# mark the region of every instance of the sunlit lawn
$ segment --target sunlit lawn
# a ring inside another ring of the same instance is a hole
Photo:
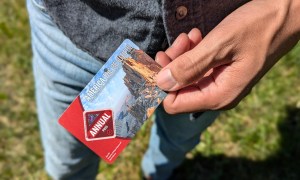
[[[202,141],[194,150],[187,155],[187,159],[174,175],[173,179],[300,179],[300,53],[300,46],[298,46],[274,67],[253,90],[251,94],[235,109],[223,113],[211,127],[201,137]],[[40,142],[35,106],[33,81],[31,67],[31,56],[30,37],[27,14],[24,1],[20,0],[0,1],[0,179],[48,179],[43,167],[43,152]],[[151,123],[148,122],[128,147],[113,165],[101,164],[100,173],[97,179],[140,179],[140,160],[147,147]]]

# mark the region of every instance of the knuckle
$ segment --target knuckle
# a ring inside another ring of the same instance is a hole
[[[210,109],[213,110],[220,110],[222,107],[222,102],[216,101],[212,103],[211,102],[211,106]]]
[[[230,99],[223,101],[220,106],[219,109],[222,110],[229,110],[234,108],[238,105],[240,101],[236,99]]]
[[[208,99],[209,109],[214,110],[218,110],[222,108],[224,100],[224,94],[223,92],[221,93],[216,96],[211,95],[210,97],[212,97]]]
[[[236,45],[234,35],[230,34],[224,34],[224,31],[214,32],[214,36],[210,36],[211,39],[210,40],[208,44],[207,42],[207,48],[214,60],[213,62],[212,60],[213,65],[217,65],[232,61],[231,60],[233,55],[233,50]]]
[[[169,114],[173,115],[177,113],[175,108],[168,106],[169,107],[164,107],[166,112]]]
[[[233,101],[228,103],[227,103],[223,105],[222,109],[225,110],[229,110],[234,108],[240,103],[237,101]]]
[[[180,61],[178,64],[177,68],[182,70],[181,71],[178,75],[180,77],[177,77],[181,83],[186,84],[187,84],[191,83],[195,81],[197,76],[199,73],[199,69],[197,65],[196,59],[191,57],[191,56],[187,54],[183,54],[181,57]]]
[[[191,58],[190,57],[185,54],[187,53],[181,55],[179,60],[177,64],[178,67],[176,68],[182,69],[180,70],[185,71],[189,70],[191,62]]]
[[[180,113],[180,106],[174,102],[168,105],[169,106],[164,106],[165,110],[167,113],[172,115]]]
[[[234,98],[230,97],[225,93],[222,94],[214,99],[213,100],[211,104],[211,109],[214,110],[229,110],[235,107],[239,104],[239,101]]]

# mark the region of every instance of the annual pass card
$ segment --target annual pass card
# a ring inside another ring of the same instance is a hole
[[[131,140],[144,123],[151,115],[167,94],[157,87],[155,79],[156,75],[161,68],[156,62],[129,40],[125,40],[113,54],[66,110],[59,119],[59,123],[78,139],[87,146],[108,163],[112,163]]]

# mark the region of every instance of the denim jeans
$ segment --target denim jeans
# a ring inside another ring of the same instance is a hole
[[[41,0],[27,0],[27,4],[30,20],[32,41],[33,59],[33,68],[34,72],[36,96],[39,124],[45,159],[45,167],[50,176],[56,179],[95,179],[98,172],[99,157],[81,143],[58,124],[58,118],[101,67],[105,63],[97,60],[76,47],[58,28],[52,21],[48,14],[46,13]],[[171,174],[173,169],[177,167],[184,159],[186,153],[196,146],[199,142],[201,132],[214,121],[218,114],[216,111],[208,111],[203,113],[196,119],[189,114],[168,115],[161,106],[156,111],[155,122],[151,131],[149,147],[142,161],[142,168],[145,176],[150,176],[154,179],[167,179]]]

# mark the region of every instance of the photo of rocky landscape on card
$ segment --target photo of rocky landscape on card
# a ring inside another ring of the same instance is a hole
[[[130,56],[122,56],[122,54],[119,55],[118,58],[122,63],[122,67],[125,74],[123,82],[128,89],[131,94],[126,98],[125,102],[121,108],[121,111],[115,119],[116,133],[117,137],[132,138],[141,127],[146,120],[152,115],[154,111],[157,107],[162,101],[167,94],[156,86],[155,78],[157,74],[161,68],[154,60],[141,50],[139,50],[129,47],[125,52]]]
[[[156,62],[129,40],[125,40],[117,49],[82,91],[80,94],[80,98],[86,117],[84,121],[86,129],[85,134],[86,138],[90,140],[98,140],[110,138],[133,138],[137,132],[148,118],[152,115],[154,111],[166,96],[167,94],[156,86],[156,75],[162,69]],[[101,121],[100,116],[94,117],[90,115],[107,110],[111,110],[111,115],[113,122],[109,124],[108,121]],[[111,131],[109,129],[113,129],[113,137]]]

